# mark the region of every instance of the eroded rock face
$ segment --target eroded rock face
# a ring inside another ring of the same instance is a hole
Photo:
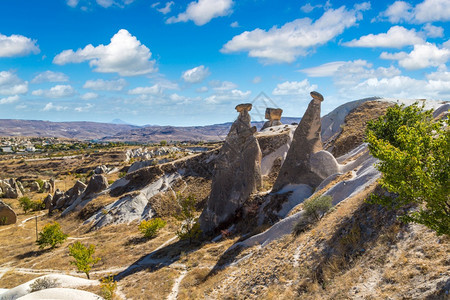
[[[202,231],[206,234],[212,233],[212,232],[228,222],[234,217],[237,211],[252,193],[256,192],[261,186],[261,151],[257,140],[254,135],[256,128],[251,126],[250,121],[250,116],[248,112],[251,108],[251,104],[242,104],[235,107],[239,114],[238,119],[234,122],[215,162],[214,173],[211,189],[211,193],[206,206],[200,217],[200,223]]]
[[[96,174],[91,177],[91,178],[83,194],[84,199],[95,193],[96,193],[100,192],[108,187],[108,182],[106,177],[100,174]]]
[[[35,192],[39,191],[40,187],[38,182],[34,181],[36,182],[33,182],[30,186],[30,190],[31,192]]]
[[[323,178],[312,171],[310,161],[311,155],[322,150],[320,113],[323,96],[316,92],[310,92],[313,98],[309,104],[307,109],[297,128],[294,133],[293,139],[285,160],[273,187],[272,191],[278,191],[287,184],[306,184],[314,187],[320,184]]]
[[[11,207],[4,203],[5,202],[0,201],[0,225],[4,225],[15,224],[17,220],[17,218],[16,214],[12,209]]]
[[[279,108],[266,108],[265,115],[265,117],[268,121],[264,123],[263,128],[262,126],[261,130],[274,126],[282,125],[281,121],[281,117],[283,110]]]

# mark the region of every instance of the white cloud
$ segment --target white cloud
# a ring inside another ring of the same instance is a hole
[[[384,52],[379,57],[383,59],[398,60],[399,65],[406,69],[410,70],[414,70],[419,69],[430,67],[436,67],[446,63],[450,58],[450,49],[445,47],[439,48],[435,45],[427,42],[426,44],[414,45],[414,49],[410,53],[402,52],[392,54]]]
[[[6,96],[13,95],[24,94],[28,92],[28,82],[21,79],[15,74],[11,72],[5,71],[0,71],[0,95],[8,95]]]
[[[396,48],[401,48],[405,46],[423,43],[424,41],[414,29],[409,30],[401,26],[393,26],[385,33],[375,34],[370,34],[351,41],[342,44],[345,46],[352,47],[369,47],[371,48],[375,47]]]
[[[85,106],[77,107],[74,109],[76,112],[85,112],[89,111],[93,106],[94,108],[94,105],[89,103],[88,102]]]
[[[208,92],[209,88],[208,90],[208,87],[204,86],[201,87],[196,89],[196,92],[199,93],[203,93]]]
[[[127,81],[125,79],[121,78],[120,79],[114,80],[102,80],[104,79],[90,80],[86,81],[84,85],[83,84],[83,88],[88,89],[106,91],[121,91],[127,85]]]
[[[345,61],[336,61],[334,62],[326,63],[316,67],[314,67],[298,70],[301,72],[305,73],[310,77],[328,77],[334,75],[338,69],[340,67],[346,63]]]
[[[225,91],[232,90],[237,88],[237,86],[235,83],[228,81],[211,80],[209,83],[210,86],[216,91]]]
[[[222,91],[205,98],[205,102],[209,104],[216,104],[223,103],[229,101],[240,101],[247,100],[251,93],[251,91],[242,91],[237,89],[233,89],[233,90]]]
[[[189,3],[185,12],[178,14],[178,16],[167,19],[166,23],[170,24],[180,22],[186,22],[190,20],[194,22],[196,25],[201,26],[209,22],[214,18],[228,15],[232,13],[232,8],[233,4],[234,4],[232,0],[197,0]]]
[[[104,8],[108,8],[114,6],[123,8],[124,7],[134,2],[134,0],[96,0],[95,2]],[[87,10],[87,7],[91,5],[91,0],[66,0],[66,4],[69,6],[74,8],[77,7],[80,2],[85,4],[87,6],[81,6],[82,11],[83,10]]]
[[[147,87],[138,87],[128,91],[128,94],[139,94],[137,95],[144,94],[157,95],[162,93],[163,89],[162,88],[159,84],[155,84],[155,85]]]
[[[183,71],[182,77],[185,82],[194,83],[198,83],[203,81],[206,77],[210,75],[209,69],[203,65],[200,65],[200,66],[190,69],[184,72]]]
[[[151,8],[155,8],[160,5],[160,2],[156,2],[152,4],[151,3]]]
[[[400,70],[392,66],[387,68],[383,67],[379,67],[374,69],[372,64],[364,60],[356,60],[352,61],[348,61],[337,69],[333,76],[333,80],[338,86],[345,87],[353,86],[357,84],[362,80],[370,78],[389,78],[397,76],[401,74]]]
[[[330,0],[327,0],[325,4],[323,5],[321,4],[313,5],[310,3],[308,3],[304,5],[300,8],[303,12],[308,13],[312,12],[314,9],[319,8],[324,8],[326,10],[330,8],[331,6]]]
[[[34,90],[31,95],[37,96],[41,96],[49,98],[59,98],[70,97],[76,94],[75,90],[72,86],[68,85],[57,85],[47,90],[42,89]]]
[[[262,80],[263,79],[259,76],[257,76],[253,78],[252,82],[255,84],[257,84],[261,82]]]
[[[82,95],[81,94],[81,99],[86,100],[90,100],[98,98],[98,94],[97,93],[89,92],[87,93],[86,93]]]
[[[40,73],[31,80],[31,83],[35,83],[52,82],[66,82],[70,79],[69,78],[66,74],[59,72],[48,71],[50,70]]]
[[[67,0],[66,2],[68,6],[73,7],[73,8],[77,6],[79,2],[79,0]]]
[[[387,18],[389,22],[394,23],[408,22],[419,23],[424,23],[437,21],[441,21],[445,22],[450,20],[450,2],[447,0],[425,0],[414,7],[407,2],[403,1],[397,1],[392,4],[384,12],[380,13],[379,18]]]
[[[3,104],[8,104],[13,103],[19,100],[21,98],[17,95],[13,95],[15,96],[4,97],[6,98],[0,98],[0,105]]]
[[[31,53],[36,54],[40,52],[38,45],[36,44],[37,40],[31,40],[31,39],[21,35],[14,35],[8,36],[0,34],[0,57],[8,57],[25,56],[31,54]]]
[[[107,45],[100,45],[95,47],[90,44],[83,49],[78,49],[77,51],[69,50],[65,50],[59,54],[53,59],[53,63],[60,65],[71,63],[80,63],[85,61],[89,61],[89,65],[94,68],[94,71],[104,73],[117,73],[122,76],[133,76],[146,74],[156,72],[155,64],[155,60],[150,60],[152,54],[149,49],[133,36],[126,29],[120,29],[111,39],[111,43]]]
[[[273,95],[299,95],[308,94],[312,91],[317,89],[319,87],[315,84],[311,85],[308,80],[309,79],[303,79],[305,80],[299,82],[295,81],[287,81],[277,85],[277,86],[272,92]]]
[[[290,63],[296,60],[297,57],[306,55],[311,48],[316,46],[323,45],[343,32],[345,29],[355,25],[359,17],[359,11],[353,10],[348,10],[343,6],[338,9],[331,9],[327,11],[318,19],[314,22],[308,18],[297,19],[284,25],[279,28],[275,26],[267,31],[258,28],[252,31],[246,31],[239,35],[235,36],[222,47],[221,52],[228,53],[247,51],[249,56],[258,58],[267,63]]]
[[[427,36],[432,38],[443,37],[444,35],[444,29],[441,27],[436,26],[432,25],[429,23],[427,23],[423,28],[424,31]]]
[[[239,23],[236,21],[235,21],[231,23],[230,26],[230,27],[234,28],[238,28],[239,27]]]
[[[165,6],[162,8],[156,10],[158,11],[165,15],[166,14],[170,13],[171,12],[171,8],[174,3],[173,1],[168,1],[170,2],[167,2]]]
[[[69,108],[64,106],[59,105],[55,105],[51,102],[50,102],[45,105],[45,107],[41,110],[46,111],[61,111],[66,110]]]

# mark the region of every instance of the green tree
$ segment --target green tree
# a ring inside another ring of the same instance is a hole
[[[115,294],[115,290],[117,289],[117,282],[115,281],[113,276],[109,276],[107,277],[102,279],[101,282],[100,286],[101,290],[101,293],[104,299],[109,300],[113,299]]]
[[[147,220],[143,220],[139,225],[139,229],[144,236],[144,237],[148,238],[152,238],[156,236],[158,231],[166,225],[166,222],[160,218],[153,218],[155,219]]]
[[[47,246],[51,246],[51,249],[55,248],[58,244],[61,244],[67,239],[68,235],[63,233],[61,229],[60,224],[56,222],[52,223],[50,223],[44,226],[43,230],[39,233],[39,237],[36,242],[40,249],[42,249],[46,247]]]
[[[366,134],[370,153],[381,161],[376,166],[382,175],[379,181],[380,185],[396,196],[392,197],[373,195],[370,201],[390,208],[397,209],[413,204],[417,205],[417,209],[410,210],[399,218],[403,221],[422,224],[434,230],[439,234],[450,234],[450,184],[449,180],[450,164],[450,142],[449,119],[445,120],[447,127],[444,126],[444,121],[433,121],[432,110],[426,112],[417,103],[407,107],[395,105],[387,109],[386,115],[368,123]]]
[[[303,206],[306,216],[312,218],[316,221],[319,221],[322,217],[332,206],[332,197],[328,195],[323,195],[325,196],[320,196],[311,198],[304,201]]]
[[[161,142],[160,140],[160,146],[166,146],[167,145],[167,141],[166,140],[162,140]]]
[[[94,264],[101,260],[101,258],[94,258],[93,256],[95,252],[95,245],[92,244],[87,246],[83,245],[81,242],[77,241],[73,245],[69,246],[69,255],[73,257],[75,260],[69,263],[75,265],[80,272],[84,272],[89,280],[90,278],[89,273]]]
[[[193,195],[189,195],[187,198],[183,198],[180,196],[178,196],[178,202],[181,207],[181,212],[175,217],[182,222],[180,228],[176,233],[178,237],[182,240],[188,239],[190,245],[193,240],[200,238],[202,232],[200,228],[200,224],[198,223],[198,219],[195,215],[195,208],[197,201]]]
[[[23,197],[22,197],[18,200],[20,206],[24,211],[26,215],[28,211],[33,209],[33,203],[29,197],[25,196]]]

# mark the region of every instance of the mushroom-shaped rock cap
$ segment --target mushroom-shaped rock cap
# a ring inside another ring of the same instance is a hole
[[[250,103],[242,103],[244,104],[239,104],[234,108],[239,112],[246,111],[250,111],[252,108],[252,104]]]
[[[279,108],[266,108],[265,114],[265,118],[271,120],[280,120],[283,110]]]
[[[323,96],[319,93],[315,91],[311,91],[313,92],[310,92],[310,94],[314,100],[315,99],[322,101],[324,100]]]

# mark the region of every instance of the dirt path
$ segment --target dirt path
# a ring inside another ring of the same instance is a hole
[[[171,292],[167,298],[167,300],[176,300],[178,295],[179,291],[180,284],[182,280],[186,275],[187,273],[187,269],[186,265],[182,264],[181,264],[172,267],[181,267],[182,269],[179,276],[175,281],[173,286]]]

